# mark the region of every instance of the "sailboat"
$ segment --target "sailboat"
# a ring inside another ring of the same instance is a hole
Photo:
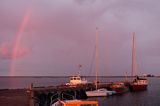
[[[95,82],[96,90],[90,91],[86,91],[86,95],[89,97],[93,97],[106,96],[111,95],[115,93],[115,91],[108,91],[107,89],[103,88],[98,89],[98,78],[99,64],[99,57],[98,53],[99,55],[98,50],[98,28],[96,28],[96,52],[95,56],[96,62],[96,81]]]
[[[136,55],[135,40],[135,33],[133,33],[133,40],[132,55],[132,75],[133,77],[135,71],[136,73],[136,77],[133,81],[132,83],[131,81],[130,87],[129,87],[131,91],[137,91],[146,90],[148,85],[148,80],[145,78],[140,78],[138,75],[138,66],[136,62]]]

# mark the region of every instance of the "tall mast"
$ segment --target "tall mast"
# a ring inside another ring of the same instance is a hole
[[[133,32],[133,38],[132,51],[132,75],[130,76],[134,76],[135,71],[137,71],[137,66],[136,59],[136,54],[135,41],[135,32]],[[135,73],[138,74],[137,72]]]
[[[95,68],[96,74],[96,90],[98,87],[98,79],[99,65],[99,51],[98,53],[99,49],[99,45],[97,44],[99,44],[98,40],[99,42],[98,35],[98,28],[96,28],[96,55],[95,53],[96,64],[95,62],[96,66]]]
[[[136,70],[135,68],[136,72],[135,74],[138,76],[138,65],[136,61]]]

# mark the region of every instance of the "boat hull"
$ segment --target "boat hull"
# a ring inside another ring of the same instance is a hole
[[[113,90],[117,91],[116,92],[116,94],[122,94],[128,92],[130,90],[126,87],[124,88],[114,88]]]
[[[106,91],[108,90],[101,88],[103,89],[99,89],[91,91],[86,91],[86,95],[89,97],[96,97],[109,96],[111,92],[112,94],[112,91]]]
[[[128,87],[126,86],[125,85],[123,82],[118,82],[120,83],[114,83],[109,87],[113,90],[116,91],[116,94],[121,94],[125,93],[129,91]]]
[[[147,90],[147,85],[137,85],[131,84],[129,88],[130,88],[130,91],[140,91]]]
[[[100,97],[107,96],[107,93],[105,92],[92,91],[87,91],[86,94],[88,97]]]

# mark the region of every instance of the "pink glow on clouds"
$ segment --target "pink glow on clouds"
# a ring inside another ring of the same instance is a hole
[[[14,58],[12,58],[13,54],[13,50],[12,52],[13,48],[13,44],[12,44],[8,42],[3,42],[5,43],[0,44],[0,58],[3,59],[15,59],[20,58],[30,53],[32,50],[31,48],[19,46],[19,47],[16,52],[16,54]]]

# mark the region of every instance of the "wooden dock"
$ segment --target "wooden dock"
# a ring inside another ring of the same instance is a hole
[[[63,96],[64,96],[65,92],[74,97],[80,99],[78,98],[82,99],[86,99],[87,97],[85,92],[87,88],[89,91],[89,89],[93,89],[95,88],[94,85],[86,85],[70,86],[63,85],[57,86],[41,87],[34,87],[33,84],[30,84],[29,89],[27,91],[29,99],[29,106],[41,106],[38,104],[42,104],[44,103],[40,103],[44,101],[39,99],[42,99],[40,98],[44,99],[45,97],[46,101],[50,102],[52,101],[47,100],[48,98],[46,97],[50,97],[57,93],[59,95],[57,96],[62,95],[59,97]]]
[[[74,86],[62,85],[56,86],[40,87],[34,87],[33,84],[30,84],[29,89],[27,91],[29,99],[29,106],[51,106],[49,105],[51,102],[51,98],[56,95],[56,97],[61,99],[65,97],[65,98],[70,99],[87,99],[87,95],[86,95],[85,91],[90,90],[94,90],[96,88],[94,83],[89,83],[91,84],[81,85]],[[98,83],[98,88],[107,88],[108,90],[108,86],[109,87],[111,83]],[[69,97],[74,97],[72,98]],[[66,95],[67,93],[67,97]],[[44,104],[45,103],[47,104]]]

